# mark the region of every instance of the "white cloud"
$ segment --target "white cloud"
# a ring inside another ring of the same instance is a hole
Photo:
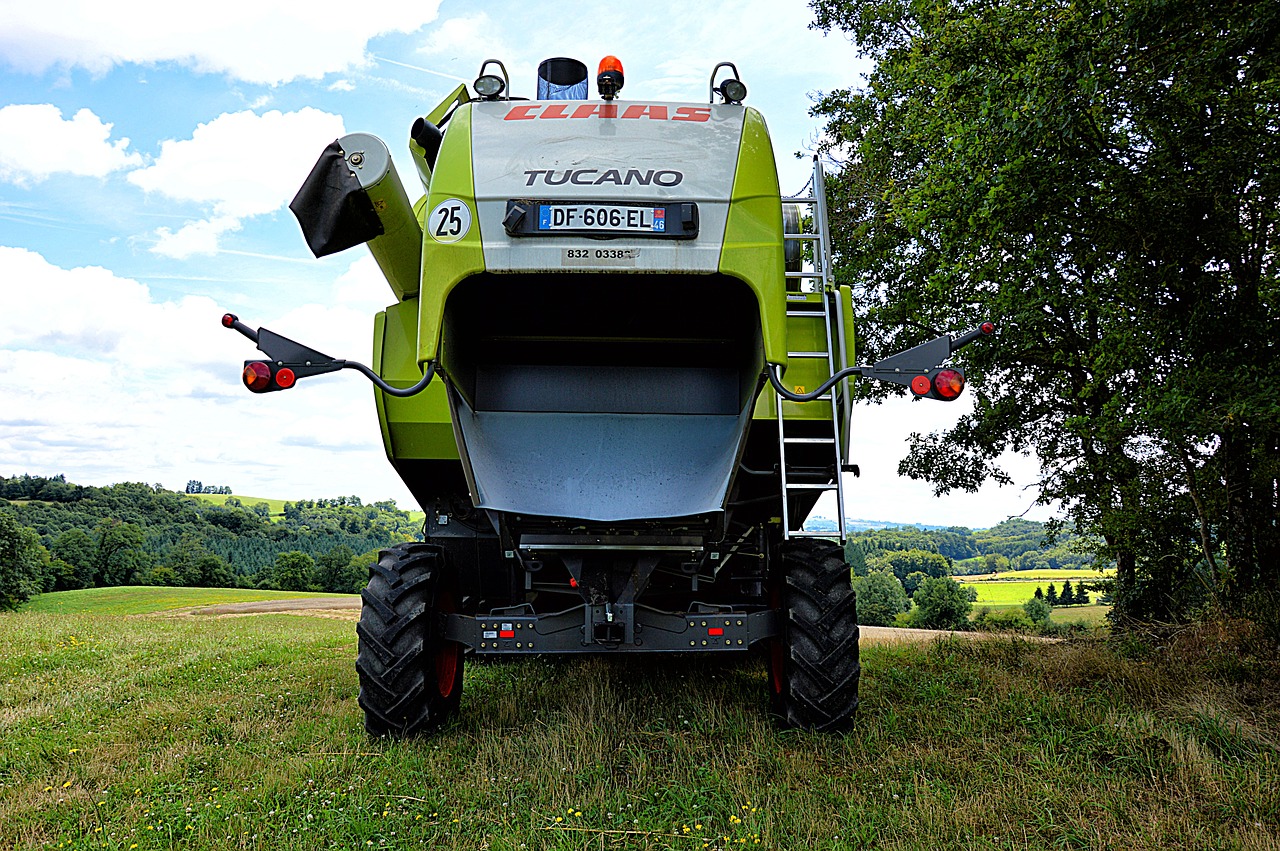
[[[340,79],[335,81],[328,86],[328,91],[341,92],[350,92],[355,90],[355,86],[348,79]]]
[[[81,109],[69,120],[63,119],[61,111],[51,104],[11,104],[0,109],[0,179],[22,186],[40,182],[57,173],[102,177],[114,171],[142,164],[141,154],[128,151],[130,139],[109,140],[113,124],[104,122],[89,109]]]
[[[129,173],[128,180],[149,192],[160,193],[172,199],[211,206],[212,217],[188,223],[175,233],[164,227],[156,231],[155,253],[177,258],[217,252],[220,235],[240,229],[242,219],[274,212],[289,203],[325,146],[345,133],[342,117],[311,108],[289,113],[271,111],[261,115],[248,111],[228,113],[197,127],[189,140],[165,140],[155,164]]]
[[[175,62],[200,72],[223,73],[246,82],[275,85],[302,77],[315,78],[365,64],[367,41],[382,34],[413,32],[435,19],[440,0],[390,0],[353,7],[335,0],[321,0],[303,5],[286,0],[226,0],[184,12],[165,0],[130,0],[124,3],[103,3],[92,0],[63,0],[55,12],[40,4],[15,2],[0,4],[0,55],[16,70],[40,74],[52,67],[82,67],[100,75],[117,64]]]
[[[356,493],[371,499],[393,497],[407,507],[413,503],[385,459],[369,384],[349,371],[308,380],[292,391],[255,396],[240,384],[241,361],[258,356],[251,342],[219,324],[223,309],[207,295],[158,300],[145,285],[97,267],[64,269],[25,249],[0,247],[0,401],[0,455],[9,467],[3,474],[65,472],[71,480],[88,484],[134,481],[161,482],[177,488],[191,478],[231,486],[244,493],[293,498]],[[281,318],[255,317],[273,329],[334,355],[366,360],[372,326],[370,313],[347,306],[308,305]],[[318,438],[343,450],[337,453],[314,447]]]

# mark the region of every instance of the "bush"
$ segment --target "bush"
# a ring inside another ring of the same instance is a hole
[[[992,631],[1007,631],[1023,633],[1030,633],[1036,631],[1037,625],[1025,612],[1019,609],[1005,609],[993,611],[985,607],[980,609],[974,620],[974,626],[981,630]]]
[[[901,582],[893,574],[886,571],[871,571],[868,575],[853,579],[853,588],[857,595],[857,606],[858,622],[863,625],[880,626],[893,626],[895,618],[898,614],[909,610],[910,605]]]
[[[969,614],[977,594],[976,589],[963,587],[950,577],[930,577],[923,581],[913,596],[915,607],[909,615],[911,626],[936,629],[965,629],[969,627]]]

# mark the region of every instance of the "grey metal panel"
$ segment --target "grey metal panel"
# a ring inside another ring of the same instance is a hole
[[[455,393],[455,418],[463,437],[476,488],[475,499],[478,507],[521,514],[609,521],[681,517],[721,511],[748,421],[749,407],[736,415],[624,414],[474,411]]]
[[[620,366],[588,365],[583,366],[503,364],[499,366],[478,366],[476,372],[476,408],[483,411],[501,411],[659,414],[664,413],[735,415],[740,405],[737,369],[732,368]]]

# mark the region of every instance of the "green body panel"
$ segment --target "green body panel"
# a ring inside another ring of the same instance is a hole
[[[391,397],[375,388],[374,392],[385,449],[390,460],[429,459],[459,459],[443,383],[434,380],[421,394],[406,398]],[[389,383],[398,387],[412,386],[422,377],[416,356],[418,309],[417,299],[410,299],[390,307],[375,317],[374,342],[374,369]]]
[[[467,277],[486,271],[477,212],[471,142],[471,106],[464,101],[454,111],[433,172],[429,172],[430,191],[413,205],[414,214],[423,229],[421,292],[389,308],[375,319],[374,369],[395,386],[410,386],[421,377],[423,364],[439,357],[444,306],[451,291]],[[766,361],[784,366],[784,384],[810,391],[829,376],[825,359],[787,358],[787,351],[820,351],[827,345],[821,318],[788,315],[780,193],[773,151],[765,122],[756,109],[746,110],[724,239],[720,256],[719,271],[747,283],[757,298]],[[401,400],[374,390],[386,452],[392,460],[431,459],[460,459],[443,383],[436,380],[420,395]],[[465,202],[473,219],[467,235],[453,243],[441,243],[430,237],[428,217],[437,204],[452,198]],[[830,402],[803,403],[784,402],[783,415],[789,420],[830,421]],[[839,303],[845,316],[846,364],[854,363],[853,322],[849,289],[841,286]],[[776,419],[776,396],[765,386],[753,408],[753,419]],[[817,293],[805,293],[805,301],[816,304],[822,297]],[[457,98],[456,91],[441,107],[451,106]]]
[[[422,255],[422,286],[419,301],[419,318],[417,340],[417,358],[420,364],[434,360],[438,354],[444,306],[450,291],[467,276],[486,271],[475,199],[471,146],[471,106],[463,103],[453,113],[449,130],[444,137],[424,209],[427,215]],[[453,243],[440,243],[431,236],[430,211],[447,199],[460,199],[470,209],[471,225],[465,236]]]
[[[759,302],[761,327],[766,360],[785,367],[787,363],[786,286],[782,217],[779,186],[772,146],[764,120],[756,109],[746,108],[719,270],[744,281],[753,289]]]
[[[826,346],[826,337],[820,317],[800,316],[786,316],[786,344],[789,351],[823,351]],[[825,359],[792,358],[783,376],[784,385],[796,392],[810,392],[830,376]],[[822,401],[795,403],[783,401],[783,415],[785,419],[828,421],[831,415],[830,402]],[[852,304],[849,287],[840,287],[838,291],[840,304],[844,317],[846,351],[844,365],[855,363],[855,344],[853,330]],[[766,389],[759,397],[753,411],[753,419],[776,419],[776,395]],[[817,293],[791,294],[790,299],[802,298],[810,305],[819,305],[822,297]],[[838,340],[833,331],[833,346],[838,346]],[[841,368],[837,351],[836,369]],[[797,301],[791,301],[792,306],[799,305]]]

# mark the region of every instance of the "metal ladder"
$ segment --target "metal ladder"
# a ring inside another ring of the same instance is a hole
[[[842,471],[848,467],[849,445],[841,422],[846,421],[850,395],[847,378],[817,399],[830,402],[832,432],[830,437],[789,436],[783,410],[785,399],[774,391],[777,415],[782,493],[782,526],[784,539],[807,537],[830,537],[830,532],[805,531],[800,523],[793,529],[788,497],[801,491],[835,492],[837,505],[837,523],[841,545],[847,540],[844,527],[845,505]],[[810,292],[821,292],[821,310],[795,308],[801,305],[814,306],[802,295],[787,294],[787,316],[822,317],[825,334],[825,349],[820,351],[788,351],[788,358],[826,359],[828,377],[845,367],[845,332],[838,292],[832,281],[824,174],[821,162],[815,155],[809,195],[781,198],[784,203],[810,206],[812,233],[784,233],[784,239],[812,243],[812,271],[786,271],[786,278],[810,281]],[[834,483],[800,483],[793,480],[798,477],[788,461],[788,447],[799,444],[828,444],[832,449]]]

